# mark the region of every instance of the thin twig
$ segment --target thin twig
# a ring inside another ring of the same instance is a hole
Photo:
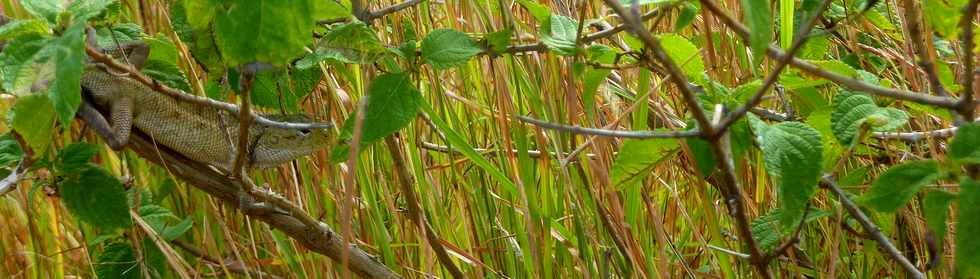
[[[246,67],[244,67],[239,81],[240,95],[240,112],[238,116],[239,123],[237,145],[235,149],[235,155],[230,175],[233,177],[242,177],[242,170],[245,160],[246,154],[251,153],[249,141],[250,128],[252,123],[250,99],[250,95],[255,73]]]
[[[953,136],[957,130],[957,127],[926,131],[912,132],[874,132],[871,136],[878,139],[895,139],[910,142],[914,142],[926,139],[933,138],[940,139],[949,138]]]
[[[127,65],[122,64],[116,61],[109,56],[89,46],[86,46],[86,54],[94,61],[105,65],[115,71],[122,73],[146,86],[153,91],[163,94],[178,101],[196,104],[228,111],[237,116],[239,113],[239,107],[233,104],[222,102],[208,98],[185,93],[179,90],[168,87],[155,80],[148,77],[137,70]],[[333,125],[329,123],[295,123],[281,122],[268,119],[252,111],[251,115],[255,123],[263,124],[268,126],[289,129],[319,129],[332,127]]]
[[[865,93],[878,96],[886,97],[944,108],[958,108],[958,102],[948,97],[935,96],[898,89],[887,88],[875,85],[856,79],[844,76],[834,72],[821,68],[818,66],[798,58],[794,58],[789,61],[791,65],[808,73],[837,83],[860,93]],[[700,0],[701,5],[710,11],[720,19],[728,27],[745,40],[748,40],[749,32],[748,28],[723,11],[715,2],[707,0]],[[776,47],[769,46],[767,50],[767,55],[776,59],[783,59],[787,54]]]
[[[428,0],[408,0],[403,2],[382,8],[378,10],[374,11],[369,11],[363,20],[366,22],[369,22],[385,16],[414,6],[427,1]]]
[[[833,176],[825,175],[821,180],[821,184],[832,192],[839,200],[852,217],[856,219],[861,225],[886,252],[893,259],[899,263],[912,278],[922,279],[926,278],[924,274],[915,267],[890,241],[869,218],[847,195],[844,191],[839,188]]]
[[[605,4],[621,17],[632,29],[654,56],[664,67],[672,81],[676,84],[702,132],[702,138],[708,139],[713,154],[719,163],[718,168],[723,174],[723,182],[720,186],[731,214],[736,221],[736,225],[739,236],[750,251],[750,261],[756,268],[762,278],[770,278],[767,263],[763,262],[764,256],[754,237],[749,224],[749,220],[742,197],[740,183],[735,174],[731,151],[726,133],[714,134],[714,124],[707,117],[679,67],[665,52],[658,39],[642,26],[638,18],[629,16],[627,11],[615,0],[604,0]]]
[[[465,278],[464,275],[451,259],[437,234],[425,218],[414,189],[415,184],[403,157],[400,146],[396,141],[394,136],[385,137],[385,142],[392,157],[392,163],[408,207],[408,212],[409,216],[416,225],[418,230],[422,233],[435,253],[438,259],[454,278]]]
[[[668,132],[636,131],[626,131],[591,128],[559,124],[545,121],[524,116],[515,116],[520,120],[524,122],[530,123],[541,128],[552,129],[575,134],[579,134],[599,136],[623,138],[649,139],[652,138],[680,138],[697,137],[702,134],[697,130],[678,131]]]
[[[420,142],[418,147],[428,150],[444,153],[450,153],[463,154],[458,150],[449,146],[438,145],[438,144],[427,142]],[[534,158],[539,158],[545,154],[548,154],[552,156],[556,156],[560,154],[553,152],[543,152],[539,150],[527,150],[529,157]],[[494,154],[507,151],[505,150],[496,150],[484,148],[473,148],[473,151],[480,153],[485,153]],[[594,158],[598,155],[591,153],[586,153],[585,156],[589,158]],[[516,149],[513,149],[509,152],[514,153],[519,153],[520,151]],[[568,154],[563,154],[563,157],[568,156]]]

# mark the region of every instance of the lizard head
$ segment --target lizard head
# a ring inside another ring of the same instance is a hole
[[[261,168],[265,168],[281,164],[309,154],[316,151],[327,147],[328,143],[328,129],[323,128],[303,129],[291,129],[275,127],[265,127],[261,135],[254,144],[253,158],[251,163],[252,167]],[[290,115],[286,116],[264,116],[268,119],[279,121],[297,123],[310,123],[311,119],[303,115]]]

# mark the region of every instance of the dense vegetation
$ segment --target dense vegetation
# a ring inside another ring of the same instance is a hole
[[[978,0],[740,0],[468,1],[256,0],[2,0],[5,25],[0,26],[0,79],[3,93],[0,162],[0,275],[22,278],[196,278],[200,277],[295,278],[371,277],[556,278],[764,277],[853,278],[980,278],[980,142],[976,111],[980,90]],[[156,145],[147,135],[135,135],[126,150],[114,151],[76,114],[83,99],[79,79],[92,63],[102,63],[165,94],[181,91],[239,105],[242,119],[252,110],[267,114],[308,114],[313,121],[334,123],[330,147],[284,166],[239,175],[222,173]],[[142,40],[152,50],[141,73],[102,54],[99,49]],[[275,213],[241,210],[240,194],[275,205]]]

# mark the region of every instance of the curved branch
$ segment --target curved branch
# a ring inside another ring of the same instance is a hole
[[[335,232],[325,223],[318,222],[319,226],[311,226],[302,221],[313,218],[302,211],[276,206],[276,210],[243,210],[243,214],[266,223],[270,226],[283,232],[306,248],[339,262],[343,253],[348,253],[350,258],[349,267],[352,271],[366,278],[400,278],[402,277],[375,260],[374,257],[354,245],[346,245],[340,235]],[[238,197],[245,195],[241,181],[219,173],[206,165],[193,161],[163,146],[156,145],[149,136],[134,128],[128,147],[146,160],[165,167],[170,173],[191,185],[222,201],[227,205],[237,208],[241,205]],[[254,189],[261,199],[267,199],[274,194],[263,189]],[[278,212],[289,212],[284,214]]]

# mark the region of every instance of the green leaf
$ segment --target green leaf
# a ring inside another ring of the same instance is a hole
[[[312,32],[314,24],[312,0],[251,0],[247,1],[225,0],[211,0],[216,2],[214,6],[214,32],[216,41],[226,65],[231,66],[255,62],[263,62],[275,65],[281,65],[302,54]]]
[[[669,57],[679,66],[691,82],[702,86],[706,85],[707,80],[705,76],[705,67],[699,50],[695,45],[685,38],[676,34],[667,34],[659,36],[660,43]]]
[[[834,104],[835,110],[831,117],[832,127],[835,136],[840,143],[845,146],[849,146],[857,135],[861,126],[867,123],[871,128],[872,131],[882,132],[889,131],[899,128],[907,123],[908,117],[905,112],[892,108],[881,108],[876,105],[871,97],[864,95],[856,94],[842,89],[834,98]]]
[[[772,42],[772,16],[770,6],[770,2],[766,0],[742,0],[742,8],[747,25],[750,29],[749,44],[753,54],[753,66],[758,67],[765,56],[767,47]]]
[[[54,24],[58,23],[58,17],[64,9],[64,0],[25,0],[20,2],[21,6],[32,15],[38,18],[42,18],[48,21],[48,23]]]
[[[967,1],[960,0],[952,0],[948,1],[938,0],[922,0],[922,6],[923,18],[932,28],[936,32],[942,37],[948,39],[956,39],[959,31],[958,24],[962,15],[961,9]]]
[[[810,62],[816,65],[825,70],[841,75],[852,78],[858,78],[858,72],[854,68],[847,64],[841,61],[837,60],[815,60]]]
[[[24,96],[29,95],[46,87],[48,81],[52,79],[54,75],[53,71],[54,67],[53,63],[42,51],[46,45],[50,45],[51,39],[35,34],[29,34],[17,38],[7,43],[0,55],[0,65],[2,65],[3,82],[3,88],[7,93],[19,96]]]
[[[547,24],[542,27],[540,31],[541,41],[552,51],[559,55],[566,56],[572,56],[576,54],[578,48],[576,44],[577,38],[577,34],[579,22],[572,18],[555,14],[552,14]]]
[[[949,147],[949,156],[954,160],[965,163],[980,164],[980,124],[974,123],[970,123],[957,128],[956,134],[952,140]]]
[[[49,45],[45,47],[44,51],[53,57],[55,62],[55,78],[51,83],[48,93],[49,97],[62,125],[66,131],[70,128],[70,124],[81,102],[81,88],[80,81],[85,57],[83,35],[85,22],[81,21],[72,25],[61,37],[56,39]]]
[[[42,20],[36,19],[32,19],[30,20],[14,20],[0,27],[0,41],[6,41],[26,34],[49,35],[48,24]]]
[[[44,150],[52,140],[52,133],[55,115],[53,108],[49,100],[45,96],[39,95],[29,95],[18,99],[11,111],[13,116],[11,116],[13,129],[22,135],[29,146],[34,150],[40,152]]]
[[[360,140],[361,151],[366,147],[400,130],[416,118],[419,110],[419,105],[422,101],[420,93],[414,86],[409,75],[402,73],[390,73],[376,77],[371,83],[368,89],[369,93],[368,102],[364,114],[364,119]],[[352,115],[345,123],[339,137],[343,140],[350,140],[353,136],[356,115]],[[346,158],[336,154],[332,159],[336,162],[342,161]]]
[[[78,143],[74,143],[67,146],[58,152],[57,159],[55,165],[56,169],[61,173],[67,174],[80,171],[85,168],[90,167],[88,163],[98,150],[98,146],[92,144]]]
[[[346,18],[351,16],[351,10],[349,0],[329,0],[327,1],[319,1],[315,3],[313,12],[314,18],[319,20],[324,19]]]
[[[937,247],[941,252],[943,245],[942,244],[946,234],[947,226],[947,219],[949,206],[952,201],[956,199],[956,195],[945,191],[929,191],[923,200],[923,211],[927,226],[934,235],[936,239]]]
[[[106,231],[125,228],[132,226],[125,192],[119,181],[104,170],[96,166],[92,166],[69,176],[61,184],[59,188],[62,200],[73,216],[87,223]]]
[[[780,224],[796,224],[802,217],[808,202],[815,192],[821,169],[823,150],[822,140],[819,132],[806,124],[798,122],[784,122],[769,127],[764,130],[760,144],[765,163],[765,169],[774,181],[778,190],[778,200],[782,210],[779,218]]]
[[[310,68],[320,62],[325,61],[335,61],[343,63],[366,64],[374,63],[385,56],[386,50],[379,40],[375,31],[370,29],[364,22],[355,21],[348,23],[337,25],[327,32],[320,40],[314,53],[308,55],[296,63],[298,69]]]
[[[506,29],[486,34],[483,40],[481,40],[481,44],[488,49],[496,53],[501,53],[505,52],[512,42],[512,30]]]
[[[18,142],[14,138],[10,132],[0,136],[0,167],[7,166],[22,159],[23,153]]]
[[[67,7],[67,11],[75,16],[74,20],[78,22],[81,21],[85,21],[102,13],[108,7],[116,2],[116,0],[85,0],[83,1],[74,1]]]
[[[980,277],[980,238],[976,238],[980,233],[980,217],[980,182],[967,178],[960,183],[959,204],[958,220],[956,228],[956,241],[955,245],[956,249],[955,255],[957,271],[962,278],[971,278]]]
[[[933,160],[919,160],[904,163],[890,168],[884,173],[872,184],[870,189],[861,198],[861,203],[873,209],[883,212],[893,212],[908,202],[921,188],[934,182],[940,178],[942,174],[939,170],[939,165],[937,161]]]
[[[471,57],[483,51],[474,40],[462,32],[450,29],[438,29],[428,33],[421,43],[421,52],[424,60],[435,68],[440,70],[452,68],[466,63]]]
[[[551,12],[547,6],[541,4],[534,1],[528,0],[517,0],[517,2],[530,12],[533,17],[540,23],[544,23],[550,18]]]
[[[618,154],[612,167],[611,182],[618,189],[644,179],[658,163],[665,159],[678,150],[678,141],[675,139],[650,139],[648,140],[627,140],[623,145]]]
[[[137,261],[132,248],[129,244],[116,242],[107,246],[99,257],[97,261],[94,265],[96,275],[100,278],[127,279],[136,279],[143,278],[140,269],[140,265]]]
[[[678,32],[691,24],[696,18],[700,10],[700,5],[696,2],[682,2],[680,12],[675,22],[674,27],[674,32]]]

